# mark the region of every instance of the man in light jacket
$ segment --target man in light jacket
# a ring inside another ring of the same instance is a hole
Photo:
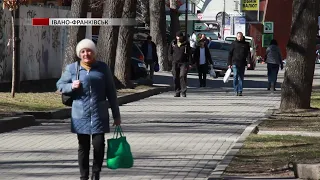
[[[196,32],[193,32],[190,38],[190,45],[192,53],[193,54],[196,48],[197,42],[197,37],[195,33]]]

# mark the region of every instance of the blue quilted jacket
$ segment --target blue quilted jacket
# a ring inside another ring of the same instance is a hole
[[[73,63],[67,66],[64,72],[60,78],[57,83],[57,87],[60,92],[70,94],[73,96],[73,100],[71,117],[71,132],[79,134],[93,134],[106,133],[110,132],[108,106],[107,99],[109,103],[112,111],[113,118],[115,119],[120,118],[120,113],[118,104],[117,97],[116,89],[114,83],[113,76],[108,66],[104,62],[97,61],[92,67],[90,71],[87,70],[80,66],[79,71],[79,79],[81,83],[81,88],[76,90],[72,90],[72,81],[76,80],[76,73],[77,63]]]

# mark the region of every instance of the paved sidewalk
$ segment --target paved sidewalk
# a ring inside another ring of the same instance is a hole
[[[172,93],[166,93],[125,105],[121,107],[123,129],[131,146],[135,160],[135,165],[132,169],[110,170],[104,167],[101,180],[118,179],[205,179],[222,159],[248,125],[263,117],[265,112],[269,109],[279,105],[279,94],[271,95],[265,91],[247,90],[242,97],[236,97],[229,93],[212,89],[189,89],[188,98],[174,98]],[[65,123],[57,124],[50,123],[39,126],[31,127],[8,133],[0,134],[0,180],[7,180],[11,179],[20,180],[56,180],[79,179],[79,173],[77,163],[77,137],[69,132],[69,124]],[[110,138],[113,134],[109,134],[105,137]]]

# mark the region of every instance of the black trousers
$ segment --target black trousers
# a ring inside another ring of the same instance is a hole
[[[200,87],[206,87],[206,79],[208,71],[208,65],[206,64],[201,64],[203,65],[199,65],[198,68],[198,72]]]
[[[187,77],[188,67],[186,63],[176,63],[178,64],[173,64],[172,73],[173,73],[174,85],[175,92],[177,95],[181,93],[184,94],[186,94],[187,90]]]
[[[81,179],[86,180],[89,178],[89,158],[91,143],[90,145],[91,135],[79,134],[77,135],[78,139],[79,148],[78,151],[78,160],[80,171]],[[92,169],[92,173],[99,173],[101,170],[104,158],[105,150],[105,134],[95,134],[93,135],[92,135],[93,155],[94,157]]]

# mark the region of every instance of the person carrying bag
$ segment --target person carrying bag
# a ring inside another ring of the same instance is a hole
[[[61,77],[57,83],[57,87],[58,91],[65,95],[69,95],[72,99],[72,103],[66,103],[72,106],[71,113],[71,132],[76,134],[79,146],[78,149],[78,160],[81,180],[88,180],[90,168],[89,161],[91,142],[93,146],[93,160],[91,180],[99,180],[105,153],[105,133],[110,133],[109,120],[109,115],[108,108],[111,108],[114,121],[113,125],[119,126],[121,122],[120,112],[118,102],[116,89],[112,72],[106,63],[96,60],[96,47],[94,42],[89,39],[83,39],[76,45],[76,54],[80,59],[80,68],[76,62],[68,65],[67,65]]]

